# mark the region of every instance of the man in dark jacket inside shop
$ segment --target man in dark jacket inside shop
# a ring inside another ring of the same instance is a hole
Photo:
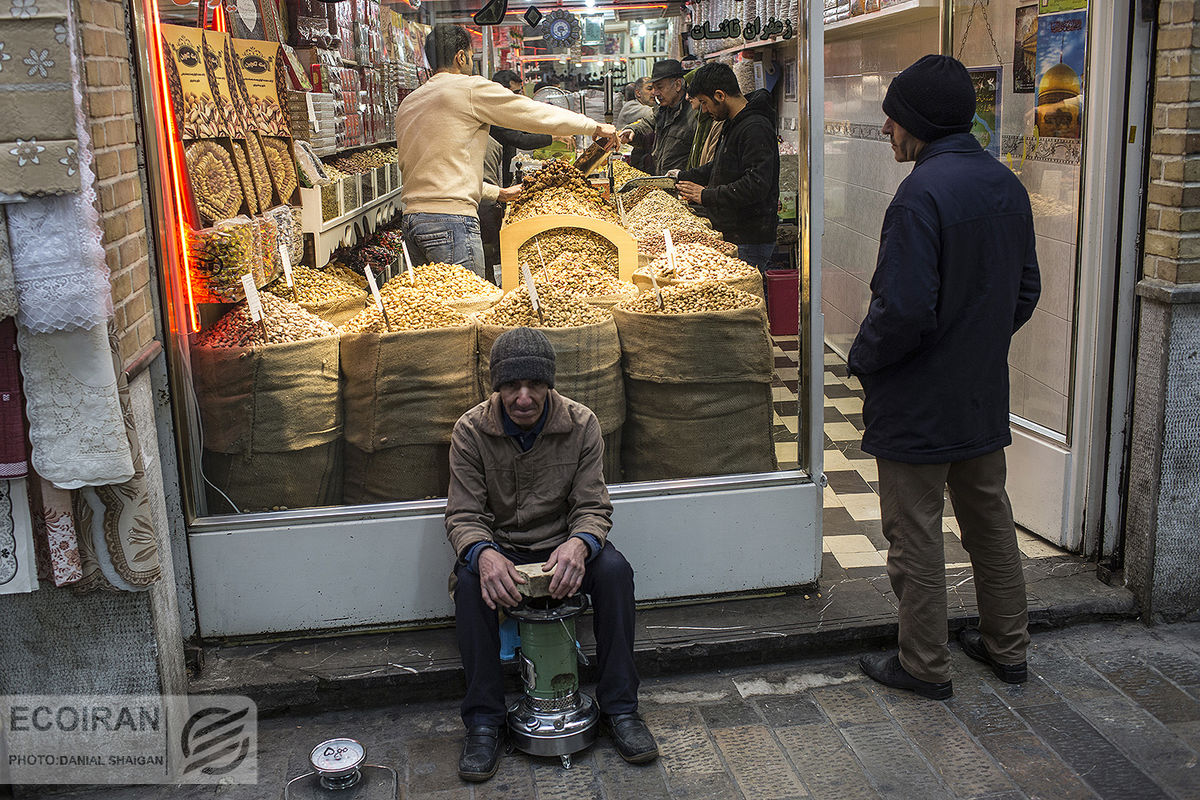
[[[511,190],[513,176],[511,164],[517,150],[533,150],[548,146],[553,142],[553,135],[530,133],[494,125],[490,129],[490,136],[484,160],[484,183]],[[479,204],[479,218],[480,232],[484,250],[485,278],[497,282],[494,277],[494,269],[499,260],[499,232],[504,212],[504,201],[484,195]],[[518,94],[522,94],[522,80],[513,70],[500,70],[493,75],[492,80]]]
[[[596,416],[589,408],[554,391],[556,356],[547,336],[526,326],[504,332],[492,346],[489,363],[493,394],[459,418],[452,435],[445,527],[456,556],[454,593],[457,637],[468,687],[460,712],[467,731],[459,764],[459,776],[468,781],[487,781],[497,770],[506,716],[497,609],[515,607],[521,599],[517,585],[527,582],[514,565],[537,564],[554,575],[548,589],[559,600],[581,591],[591,596],[599,673],[596,695],[603,724],[623,760],[643,764],[658,757],[658,745],[637,712],[639,680],[634,663],[634,588],[632,567],[607,539],[613,511],[603,476],[604,445]]]
[[[710,63],[699,68],[688,86],[689,95],[698,98],[702,109],[723,125],[712,162],[678,173],[677,189],[682,198],[703,207],[714,228],[738,246],[738,257],[764,271],[775,248],[779,187],[779,157],[773,100],[767,91],[759,89],[743,97],[732,69],[726,64]]]
[[[655,63],[650,77],[652,94],[657,99],[658,105],[652,125],[648,120],[637,121],[620,131],[621,142],[632,142],[636,133],[652,131],[654,135],[653,154],[648,165],[654,174],[662,175],[673,169],[680,169],[686,166],[695,134],[696,114],[687,101],[684,80],[684,71],[679,61],[674,59],[665,59]]]
[[[1005,490],[1006,468],[1004,447],[1010,444],[1008,354],[1012,336],[1032,315],[1041,290],[1029,196],[1013,172],[982,149],[969,131],[975,110],[975,92],[964,65],[948,56],[930,54],[894,78],[884,98],[885,126],[897,162],[916,162],[885,213],[869,308],[848,356],[849,371],[860,379],[865,393],[863,450],[877,458],[883,532],[889,543],[887,571],[898,602],[899,652],[863,656],[860,668],[876,681],[938,700],[951,697],[942,517],[946,486],[973,569],[980,619],[979,628],[960,631],[959,641],[966,655],[987,665],[1003,682],[1020,683],[1027,678],[1026,652],[1029,641],[1025,587],[1010,503]]]

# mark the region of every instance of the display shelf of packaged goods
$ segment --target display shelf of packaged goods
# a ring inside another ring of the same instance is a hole
[[[826,42],[848,39],[882,31],[903,24],[922,21],[937,17],[941,10],[942,0],[906,0],[878,10],[824,25],[824,37]]]
[[[400,177],[396,165],[388,165],[347,177],[322,187],[301,188],[301,227],[304,234],[312,238],[314,266],[321,267],[328,263],[331,253],[340,246],[354,244],[387,222],[399,211]]]
[[[794,46],[797,40],[795,38],[785,39],[774,37],[767,40],[756,41],[704,54],[703,57],[706,60],[711,60],[721,56],[728,55],[775,45]]]

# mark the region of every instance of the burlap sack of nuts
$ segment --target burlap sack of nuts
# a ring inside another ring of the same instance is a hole
[[[206,478],[232,500],[242,512],[334,505],[341,502],[342,411],[340,394],[338,337],[329,336],[299,341],[243,347],[196,346],[191,349],[192,369],[204,437],[203,464]],[[210,488],[208,495],[210,514],[234,511],[222,496]]]
[[[663,288],[665,309],[658,311],[651,291],[612,309],[620,337],[627,403],[622,455],[625,480],[635,481],[774,471],[777,467],[772,432],[771,386],[773,362],[763,300],[716,282]]]
[[[664,287],[682,283],[696,283],[706,280],[718,280],[734,288],[764,298],[762,273],[755,267],[743,261],[726,255],[707,245],[699,243],[686,243],[676,247],[675,269],[671,270],[669,258],[665,253],[656,257],[633,273],[633,283],[642,291],[652,288],[651,274],[660,287]]]
[[[606,483],[621,481],[620,459],[622,431],[626,413],[625,391],[621,368],[621,352],[616,326],[610,314],[605,311],[603,321],[567,327],[538,327],[552,343],[556,356],[556,370],[555,389],[564,396],[586,405],[598,418],[605,447],[604,472]],[[483,397],[491,394],[490,353],[495,340],[508,328],[481,322],[478,331],[479,353],[479,386]]]
[[[471,324],[414,331],[410,330],[387,333],[346,333],[341,340],[346,449],[345,458],[344,499],[351,504],[445,497],[449,480],[449,445],[454,424],[462,414],[481,400],[476,380],[476,329]]]

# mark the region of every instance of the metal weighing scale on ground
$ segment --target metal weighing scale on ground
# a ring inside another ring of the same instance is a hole
[[[596,739],[599,714],[595,701],[589,696],[579,691],[577,657],[586,660],[576,640],[575,620],[587,607],[587,596],[579,594],[560,601],[547,597],[530,598],[508,611],[508,615],[518,621],[521,645],[517,655],[524,691],[523,696],[510,706],[507,717],[510,749],[515,748],[532,755],[547,757],[558,756],[564,768],[570,768],[572,755],[592,745]]]
[[[358,741],[348,738],[337,738],[320,743],[309,753],[313,771],[289,780],[284,789],[283,800],[401,800],[397,772],[390,767],[365,764],[365,748]]]

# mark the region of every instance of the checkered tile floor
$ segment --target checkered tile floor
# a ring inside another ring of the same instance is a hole
[[[859,379],[849,376],[845,361],[827,346],[824,357],[824,469],[829,484],[824,490],[823,515],[824,556],[850,575],[882,574],[886,563],[887,543],[882,534],[877,468],[874,458],[861,450],[863,392]],[[775,376],[772,389],[774,396],[774,439],[780,469],[797,469],[798,337],[775,336],[774,340]],[[959,529],[947,497],[943,522],[947,569],[969,568],[969,557],[961,545]],[[1062,556],[1067,553],[1018,528],[1018,541],[1025,558],[1044,558]]]

